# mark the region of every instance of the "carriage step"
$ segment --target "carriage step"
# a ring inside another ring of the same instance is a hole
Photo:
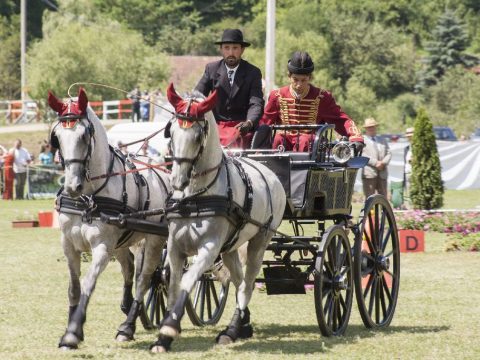
[[[319,242],[323,239],[322,238],[317,236],[291,236],[287,237],[281,236],[273,236],[271,241],[273,242],[282,243],[290,243],[296,240],[298,240],[304,242]]]

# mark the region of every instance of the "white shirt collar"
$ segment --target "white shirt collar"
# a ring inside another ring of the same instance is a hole
[[[234,68],[229,68],[225,63],[225,66],[227,70],[227,75],[228,77],[228,72],[233,70],[232,76],[232,80],[231,84],[232,86],[236,73],[237,69],[238,71],[239,64]]]

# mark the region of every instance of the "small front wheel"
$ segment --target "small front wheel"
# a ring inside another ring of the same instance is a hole
[[[329,337],[333,335],[337,336],[345,333],[348,323],[351,311],[353,299],[353,268],[350,245],[345,231],[343,227],[339,225],[333,225],[324,233],[318,254],[316,260],[315,269],[314,290],[315,306],[318,324],[322,335]]]

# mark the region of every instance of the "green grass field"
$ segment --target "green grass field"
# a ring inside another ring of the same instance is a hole
[[[435,233],[426,233],[426,253],[402,254],[400,293],[395,317],[389,328],[375,331],[364,329],[355,302],[346,336],[335,338],[321,337],[317,324],[312,290],[305,295],[267,296],[265,292],[255,291],[250,308],[255,332],[254,338],[223,348],[214,346],[214,337],[229,321],[234,307],[234,289],[231,290],[225,314],[217,326],[206,328],[194,328],[185,316],[182,336],[174,345],[172,353],[156,356],[171,359],[254,359],[316,359],[320,358],[349,359],[480,359],[480,346],[478,342],[480,334],[480,253],[447,253],[442,251],[446,235]],[[53,208],[53,200],[0,202],[0,359],[107,359],[142,359],[155,357],[148,352],[148,346],[155,338],[155,333],[146,331],[138,324],[136,342],[120,345],[114,341],[117,326],[125,319],[119,309],[122,279],[118,263],[112,261],[100,279],[90,304],[85,329],[85,341],[77,351],[63,352],[57,349],[57,343],[66,326],[68,275],[59,240],[59,230],[41,228],[29,229],[12,229],[11,222],[16,214]],[[480,191],[465,192],[447,192],[445,208],[461,205],[464,209],[478,206]]]

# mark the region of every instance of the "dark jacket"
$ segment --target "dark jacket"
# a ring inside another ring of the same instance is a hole
[[[206,65],[205,72],[195,89],[207,96],[216,88],[218,92],[218,100],[215,108],[213,111],[216,121],[240,121],[251,120],[256,127],[263,113],[264,104],[261,80],[261,70],[244,60],[241,60],[235,75],[232,87],[228,80],[227,71],[223,58],[222,60],[210,63]]]

